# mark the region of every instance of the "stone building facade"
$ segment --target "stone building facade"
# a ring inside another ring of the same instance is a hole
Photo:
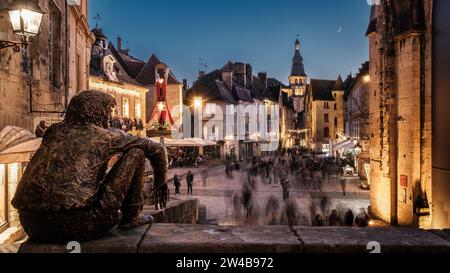
[[[433,141],[433,53],[433,5],[440,0],[406,0],[402,1],[382,0],[380,5],[373,5],[368,31],[370,60],[370,113],[371,135],[370,149],[371,163],[371,212],[376,216],[388,222],[405,226],[419,226],[425,228],[448,228],[450,224],[449,193],[448,181],[442,184],[437,183],[432,175],[433,157],[432,149]]]
[[[277,89],[278,93],[271,93],[268,87],[268,79],[266,73],[259,73],[259,77],[253,76],[251,64],[230,61],[220,68],[200,77],[186,93],[185,104],[192,109],[194,124],[202,124],[197,127],[199,131],[195,132],[196,126],[192,126],[191,120],[187,120],[184,126],[185,132],[188,127],[195,128],[191,131],[193,136],[208,139],[218,142],[220,150],[220,158],[230,157],[237,160],[246,159],[271,153],[279,148],[280,140],[280,120],[279,99],[282,93],[279,85]],[[196,113],[202,113],[202,121],[195,120]]]
[[[118,49],[111,43],[107,43],[107,38],[101,29],[97,27],[92,30],[96,38],[95,42],[92,48],[89,82],[89,89],[101,91],[110,94],[115,98],[117,105],[115,115],[123,120],[128,132],[133,134],[142,136],[146,135],[145,129],[146,127],[146,95],[149,90],[130,76],[122,65],[123,59],[119,53],[122,49]],[[118,43],[120,46],[120,38]]]
[[[88,0],[82,0],[78,6],[66,6],[64,0],[56,0],[46,1],[40,0],[39,4],[44,13],[39,34],[31,40],[29,50],[31,61],[31,71],[29,75],[25,74],[22,68],[22,52],[15,53],[11,48],[0,50],[0,129],[10,124],[33,131],[39,121],[44,120],[49,124],[60,120],[71,97],[79,91],[87,88],[90,53],[90,49],[94,39],[89,29],[87,21],[88,11]],[[8,10],[14,1],[8,0],[0,2],[0,40],[15,41],[19,39],[13,34],[8,14]]]
[[[348,83],[344,83],[340,75],[337,80],[331,80],[311,79],[308,87],[305,104],[305,123],[307,130],[307,147],[317,151],[330,152],[331,147],[330,146],[339,140],[340,135],[344,134],[344,116],[345,110],[344,101],[345,85]]]
[[[345,101],[345,135],[353,141],[359,143],[362,152],[356,156],[359,176],[363,179],[367,179],[369,174],[367,170],[370,169],[370,131],[369,108],[369,84],[370,80],[369,69],[369,62],[365,62],[359,70],[359,72],[353,79],[351,75],[348,76],[351,82],[346,89],[344,97]]]

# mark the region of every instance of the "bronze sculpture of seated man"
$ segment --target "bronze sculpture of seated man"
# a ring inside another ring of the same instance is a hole
[[[109,128],[113,110],[116,106],[116,101],[112,96],[98,91],[83,91],[72,99],[63,122],[51,126],[45,133],[42,144],[30,162],[19,184],[12,204],[19,211],[20,222],[32,241],[39,243],[66,243],[70,241],[84,241],[99,238],[115,227],[125,229],[151,223],[152,219],[150,215],[139,216],[144,204],[143,185],[145,158],[149,159],[154,171],[154,183],[159,186],[166,182],[168,161],[165,147],[148,139],[132,136],[122,131]],[[112,157],[120,154],[120,158],[108,173],[108,164]]]

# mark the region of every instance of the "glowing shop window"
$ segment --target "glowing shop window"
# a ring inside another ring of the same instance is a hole
[[[141,102],[139,100],[135,100],[135,118],[137,119],[141,119]]]
[[[19,220],[18,217],[17,211],[11,204],[12,198],[14,197],[17,186],[20,178],[20,174],[19,173],[21,169],[21,165],[17,163],[15,164],[9,164],[8,167],[8,202],[9,206],[8,211],[9,215],[8,216],[8,220],[11,222],[15,222]]]
[[[6,223],[6,216],[5,214],[6,210],[4,205],[5,205],[6,192],[5,191],[5,166],[4,164],[0,164],[0,226],[1,226]]]
[[[123,117],[129,117],[129,102],[128,98],[123,98],[122,105],[122,111]]]

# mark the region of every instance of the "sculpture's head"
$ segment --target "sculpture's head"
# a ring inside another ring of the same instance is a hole
[[[94,124],[104,128],[108,128],[111,120],[112,120],[112,113],[117,104],[115,100],[111,95],[98,91],[89,90],[81,92],[74,97],[72,99],[68,107],[65,119],[65,122],[76,124]]]

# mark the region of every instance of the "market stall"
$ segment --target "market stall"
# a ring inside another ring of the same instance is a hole
[[[0,133],[0,231],[10,226],[18,225],[18,216],[16,211],[11,205],[11,201],[14,196],[16,188],[20,180],[27,163],[31,160],[32,156],[41,145],[42,139],[37,138],[30,132],[21,128],[10,126],[6,126]]]

